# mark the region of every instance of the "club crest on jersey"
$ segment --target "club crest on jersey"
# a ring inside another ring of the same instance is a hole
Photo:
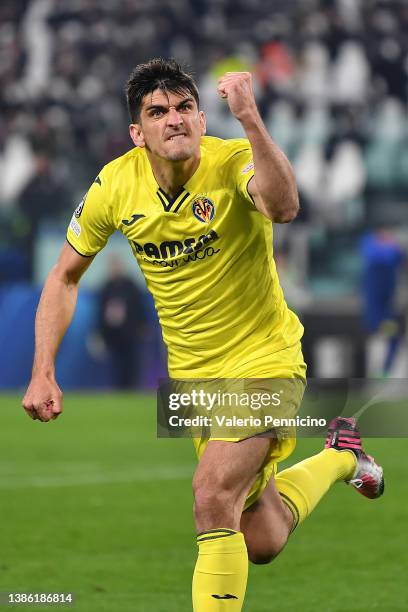
[[[215,212],[215,206],[213,202],[205,196],[200,196],[193,201],[192,206],[193,213],[197,220],[203,223],[209,223],[214,218]]]

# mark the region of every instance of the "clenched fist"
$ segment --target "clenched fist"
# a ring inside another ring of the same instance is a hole
[[[248,72],[228,72],[220,78],[218,83],[218,93],[222,98],[226,98],[230,109],[232,113],[238,120],[242,120],[249,116],[258,113],[252,83],[252,75]]]
[[[63,409],[63,395],[55,380],[51,380],[44,376],[37,376],[32,379],[22,402],[22,405],[28,415],[34,420],[39,420],[43,422],[47,422],[51,420],[55,420],[61,413]]]

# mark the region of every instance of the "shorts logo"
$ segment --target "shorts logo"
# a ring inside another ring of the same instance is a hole
[[[193,213],[197,220],[203,223],[209,223],[214,218],[215,212],[215,206],[211,200],[203,196],[199,196],[198,198],[193,201],[192,206]]]

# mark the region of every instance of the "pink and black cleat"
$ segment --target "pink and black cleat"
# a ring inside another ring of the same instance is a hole
[[[345,450],[349,450],[353,452],[357,460],[357,467],[351,479],[345,482],[353,487],[360,493],[366,497],[372,499],[380,497],[384,491],[384,480],[382,467],[376,464],[375,460],[364,452],[358,427],[355,418],[337,417],[330,422],[325,447],[327,449],[331,448],[340,451]]]

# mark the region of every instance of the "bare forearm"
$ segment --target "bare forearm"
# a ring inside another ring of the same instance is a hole
[[[58,274],[56,266],[50,273],[48,277],[42,293],[36,317],[35,330],[36,345],[33,369],[33,375],[42,374],[54,378],[55,362],[56,354],[61,341],[72,319],[75,309],[78,290],[78,283],[70,283]]]
[[[240,119],[241,123],[250,142],[253,154],[255,174],[254,178],[258,195],[261,199],[267,216],[277,222],[285,223],[295,218],[299,208],[298,195],[295,178],[292,168],[286,156],[270,137],[257,110]]]
[[[46,422],[56,419],[63,412],[63,394],[55,378],[55,360],[59,345],[72,319],[76,305],[79,281],[82,275],[92,262],[93,257],[84,257],[78,254],[66,241],[63,246],[57,263],[50,273],[44,287],[37,312],[35,328],[36,346],[33,368],[32,377],[22,401],[23,408],[31,419]]]

